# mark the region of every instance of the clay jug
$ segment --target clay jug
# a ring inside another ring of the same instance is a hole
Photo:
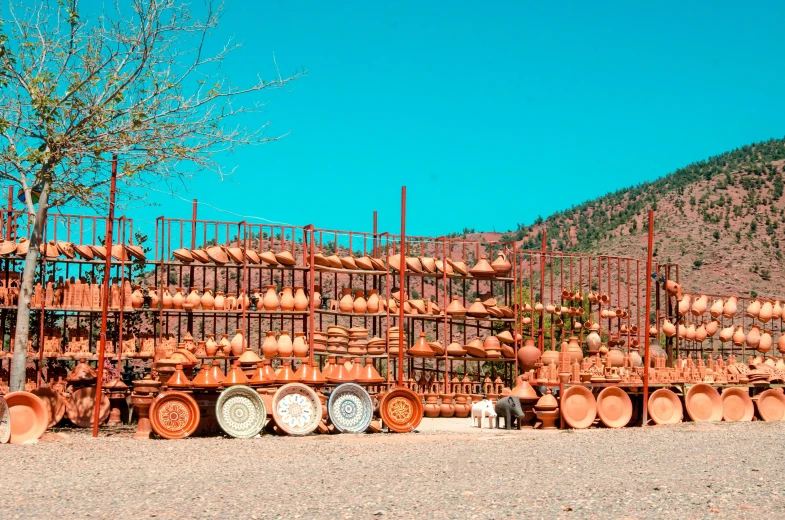
[[[172,304],[174,309],[182,309],[183,303],[185,302],[185,298],[182,293],[182,288],[178,287],[174,296],[172,299]]]
[[[568,352],[570,356],[570,363],[580,362],[583,358],[583,352],[579,341],[577,336],[570,336],[568,346]]]
[[[761,308],[761,303],[757,300],[753,300],[748,306],[746,312],[746,316],[753,318],[757,318],[760,312]]]
[[[339,302],[339,311],[346,313],[351,313],[353,310],[353,305],[352,292],[351,288],[343,288],[343,293],[341,298]]]
[[[773,304],[769,301],[767,301],[762,304],[758,315],[758,319],[763,323],[766,323],[772,319],[773,313]]]
[[[666,337],[674,337],[676,334],[676,326],[667,319],[663,319],[662,330]]]
[[[283,287],[282,291],[279,294],[279,305],[281,310],[289,312],[295,309],[295,302],[294,297],[292,291],[292,287]]]
[[[307,296],[304,291],[304,287],[300,286],[295,287],[294,301],[294,310],[299,311],[305,311],[309,309],[309,301]]]
[[[221,334],[221,338],[219,342],[219,347],[224,355],[227,356],[231,355],[231,343],[228,338],[228,334]]]
[[[681,300],[682,296],[681,292],[682,290],[680,284],[672,280],[666,280],[665,285],[665,290],[669,293],[675,296],[677,300]]]
[[[680,338],[685,338],[686,334],[686,328],[684,324],[680,322],[677,326],[677,336]]]
[[[783,312],[783,310],[779,300],[778,300],[774,302],[772,312],[772,317],[776,319],[782,318]]]
[[[214,309],[217,310],[223,310],[225,307],[225,299],[224,292],[220,291],[217,291],[215,296],[214,299]]]
[[[589,352],[598,352],[601,342],[601,336],[595,331],[591,331],[593,332],[589,333],[586,340]]]
[[[370,313],[378,313],[380,306],[380,301],[376,290],[370,289],[372,290],[368,290],[368,295],[366,312]]]
[[[200,300],[201,305],[202,309],[207,310],[213,310],[215,305],[215,298],[213,297],[211,289],[205,288],[202,296]]]
[[[136,285],[138,286],[134,286],[134,289],[131,295],[131,308],[137,309],[142,307],[144,301],[144,297],[141,291],[140,286]]]
[[[706,328],[704,324],[702,324],[696,329],[695,334],[695,341],[702,342],[707,338],[707,333]]]
[[[305,338],[305,332],[294,332],[295,337],[293,343],[293,354],[295,357],[304,358],[308,356],[309,351],[309,347],[308,343]]]
[[[196,287],[191,287],[190,292],[186,298],[185,297],[185,301],[192,304],[192,309],[194,310],[198,309],[201,302],[201,299],[197,291]]]
[[[708,306],[709,297],[705,295],[701,295],[700,297],[696,299],[692,306],[691,311],[693,315],[698,316],[702,315],[706,310]]]
[[[291,357],[293,352],[293,343],[289,331],[283,330],[280,333],[278,340],[278,353],[279,357]]]
[[[279,305],[279,301],[278,296],[275,285],[268,285],[264,296],[262,302],[264,310],[269,311],[274,311],[278,309]]]
[[[744,325],[739,325],[733,335],[733,344],[736,346],[740,346],[744,345],[746,337],[744,331]]]
[[[690,324],[687,328],[685,332],[684,336],[687,340],[694,341],[696,337],[696,328],[694,324]]]
[[[238,294],[237,301],[237,309],[240,310],[244,309],[248,309],[250,303],[250,299],[246,294],[245,290],[240,290]]]
[[[761,334],[757,350],[765,355],[771,348],[772,344],[772,337],[770,331],[765,331]]]
[[[322,304],[321,287],[317,285],[314,286],[313,296],[314,304],[314,308],[317,309],[321,308]]]
[[[737,311],[737,298],[734,296],[730,296],[723,306],[723,310],[722,314],[724,318],[733,318]]]
[[[366,313],[367,309],[367,303],[363,295],[363,291],[360,290],[355,291],[355,296],[352,309],[354,313],[361,314]]]
[[[684,295],[682,299],[678,302],[678,313],[681,315],[685,315],[689,312],[691,305],[691,295]]]
[[[525,345],[518,350],[518,359],[520,364],[526,372],[527,371],[533,369],[540,357],[540,350],[535,344],[535,340],[531,338],[525,340],[524,344]]]
[[[234,293],[228,293],[225,298],[224,303],[224,309],[227,310],[235,310],[237,307],[237,301],[235,297]]]
[[[173,308],[173,298],[170,291],[169,287],[164,287],[161,297],[161,303],[163,309],[169,309]]]
[[[504,253],[500,252],[496,259],[491,263],[491,267],[495,270],[497,276],[506,276],[509,272],[511,268],[511,265],[509,261],[507,261]]]
[[[247,345],[242,333],[242,329],[237,329],[236,334],[230,342],[232,355],[236,356],[240,356],[244,351]]]
[[[746,342],[749,347],[754,349],[758,347],[760,343],[761,336],[760,331],[760,327],[757,325],[752,325],[746,337]]]
[[[712,317],[716,318],[720,316],[722,314],[723,310],[723,301],[720,299],[716,299],[713,303],[710,309],[710,313]]]
[[[160,300],[155,287],[150,287],[148,291],[148,295],[147,295],[150,300],[150,307],[153,308],[157,308]]]
[[[719,338],[721,342],[727,342],[732,340],[733,339],[734,331],[735,330],[733,326],[729,326],[729,327],[724,328],[720,331]]]
[[[706,324],[705,328],[706,330],[707,336],[714,336],[718,330],[720,324],[718,320],[711,320],[710,322]]]
[[[782,334],[778,337],[777,343],[777,347],[778,351],[782,354],[785,354],[785,334],[780,333]]]
[[[205,345],[206,355],[209,357],[214,357],[216,354],[218,348],[218,344],[216,342],[214,338],[214,334],[208,334],[208,339]]]
[[[276,337],[275,331],[269,331],[266,333],[266,337],[262,345],[262,351],[265,357],[269,359],[277,356],[278,352],[278,343]]]

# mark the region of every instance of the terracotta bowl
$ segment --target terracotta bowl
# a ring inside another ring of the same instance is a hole
[[[48,387],[42,387],[30,392],[42,399],[42,400],[47,408],[49,419],[48,427],[50,428],[54,426],[62,420],[65,414],[66,408],[66,402],[59,393]]]
[[[631,400],[627,393],[622,389],[618,387],[607,387],[600,392],[597,398],[597,412],[603,424],[610,428],[618,428],[626,426],[629,422],[633,413],[633,405]]]
[[[43,401],[32,393],[22,391],[9,393],[5,397],[9,412],[11,430],[9,443],[14,444],[19,444],[40,438],[46,430],[49,420],[47,410]]]
[[[781,421],[785,420],[785,394],[779,389],[768,389],[757,396],[757,406],[760,416],[763,421]]]
[[[420,396],[407,388],[397,387],[385,394],[380,403],[379,408],[380,415],[385,425],[392,431],[398,433],[408,433],[415,429],[420,423],[422,419],[424,411],[424,407]]]
[[[652,420],[656,424],[676,424],[682,421],[683,417],[683,409],[681,401],[677,395],[672,391],[665,388],[661,388],[652,393],[648,402],[648,413]]]
[[[597,402],[589,389],[582,386],[572,386],[565,390],[564,394],[561,399],[562,414],[565,421],[571,428],[578,429],[584,429],[590,427],[597,415]]]
[[[735,387],[724,389],[721,395],[723,410],[723,420],[727,422],[746,422],[751,421],[754,415],[754,405],[752,399],[750,398],[748,389],[744,388]]]
[[[715,388],[705,383],[698,383],[690,388],[685,397],[685,403],[688,415],[694,422],[713,421],[718,421],[722,420],[723,414],[723,408],[722,399]]]

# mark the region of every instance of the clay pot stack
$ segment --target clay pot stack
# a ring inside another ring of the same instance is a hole
[[[388,350],[391,355],[398,355],[399,351],[399,342],[400,334],[398,326],[393,326],[388,328],[387,335]],[[404,344],[404,349],[406,346]]]
[[[349,339],[349,330],[344,327],[336,325],[328,326],[327,333],[327,351],[331,354],[344,354],[348,352]]]
[[[368,335],[368,329],[361,327],[353,327],[349,330],[348,353],[352,355],[364,355],[367,353]]]

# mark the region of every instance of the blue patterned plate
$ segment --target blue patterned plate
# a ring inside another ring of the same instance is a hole
[[[344,383],[335,388],[330,395],[328,403],[328,413],[333,424],[339,431],[347,433],[361,433],[366,431],[373,417],[373,405],[369,393],[362,387],[353,383]]]

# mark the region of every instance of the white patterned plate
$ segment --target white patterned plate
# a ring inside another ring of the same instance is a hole
[[[320,401],[316,392],[306,385],[299,383],[291,383],[281,387],[274,395],[272,405],[274,421],[283,431],[291,435],[307,435],[316,429],[322,418],[322,409]]]
[[[333,424],[339,431],[349,433],[362,433],[369,427],[373,414],[373,406],[370,396],[366,390],[359,385],[352,383],[344,383],[335,388],[331,394],[328,403],[328,413]]]
[[[267,412],[262,397],[251,387],[239,385],[241,386],[232,386],[221,392],[217,400],[215,411],[217,420],[222,429],[232,437],[241,438],[250,438],[258,435],[264,426]]]
[[[4,398],[0,395],[0,444],[8,443],[10,438],[11,431],[10,422],[10,415],[8,407],[6,402]]]

